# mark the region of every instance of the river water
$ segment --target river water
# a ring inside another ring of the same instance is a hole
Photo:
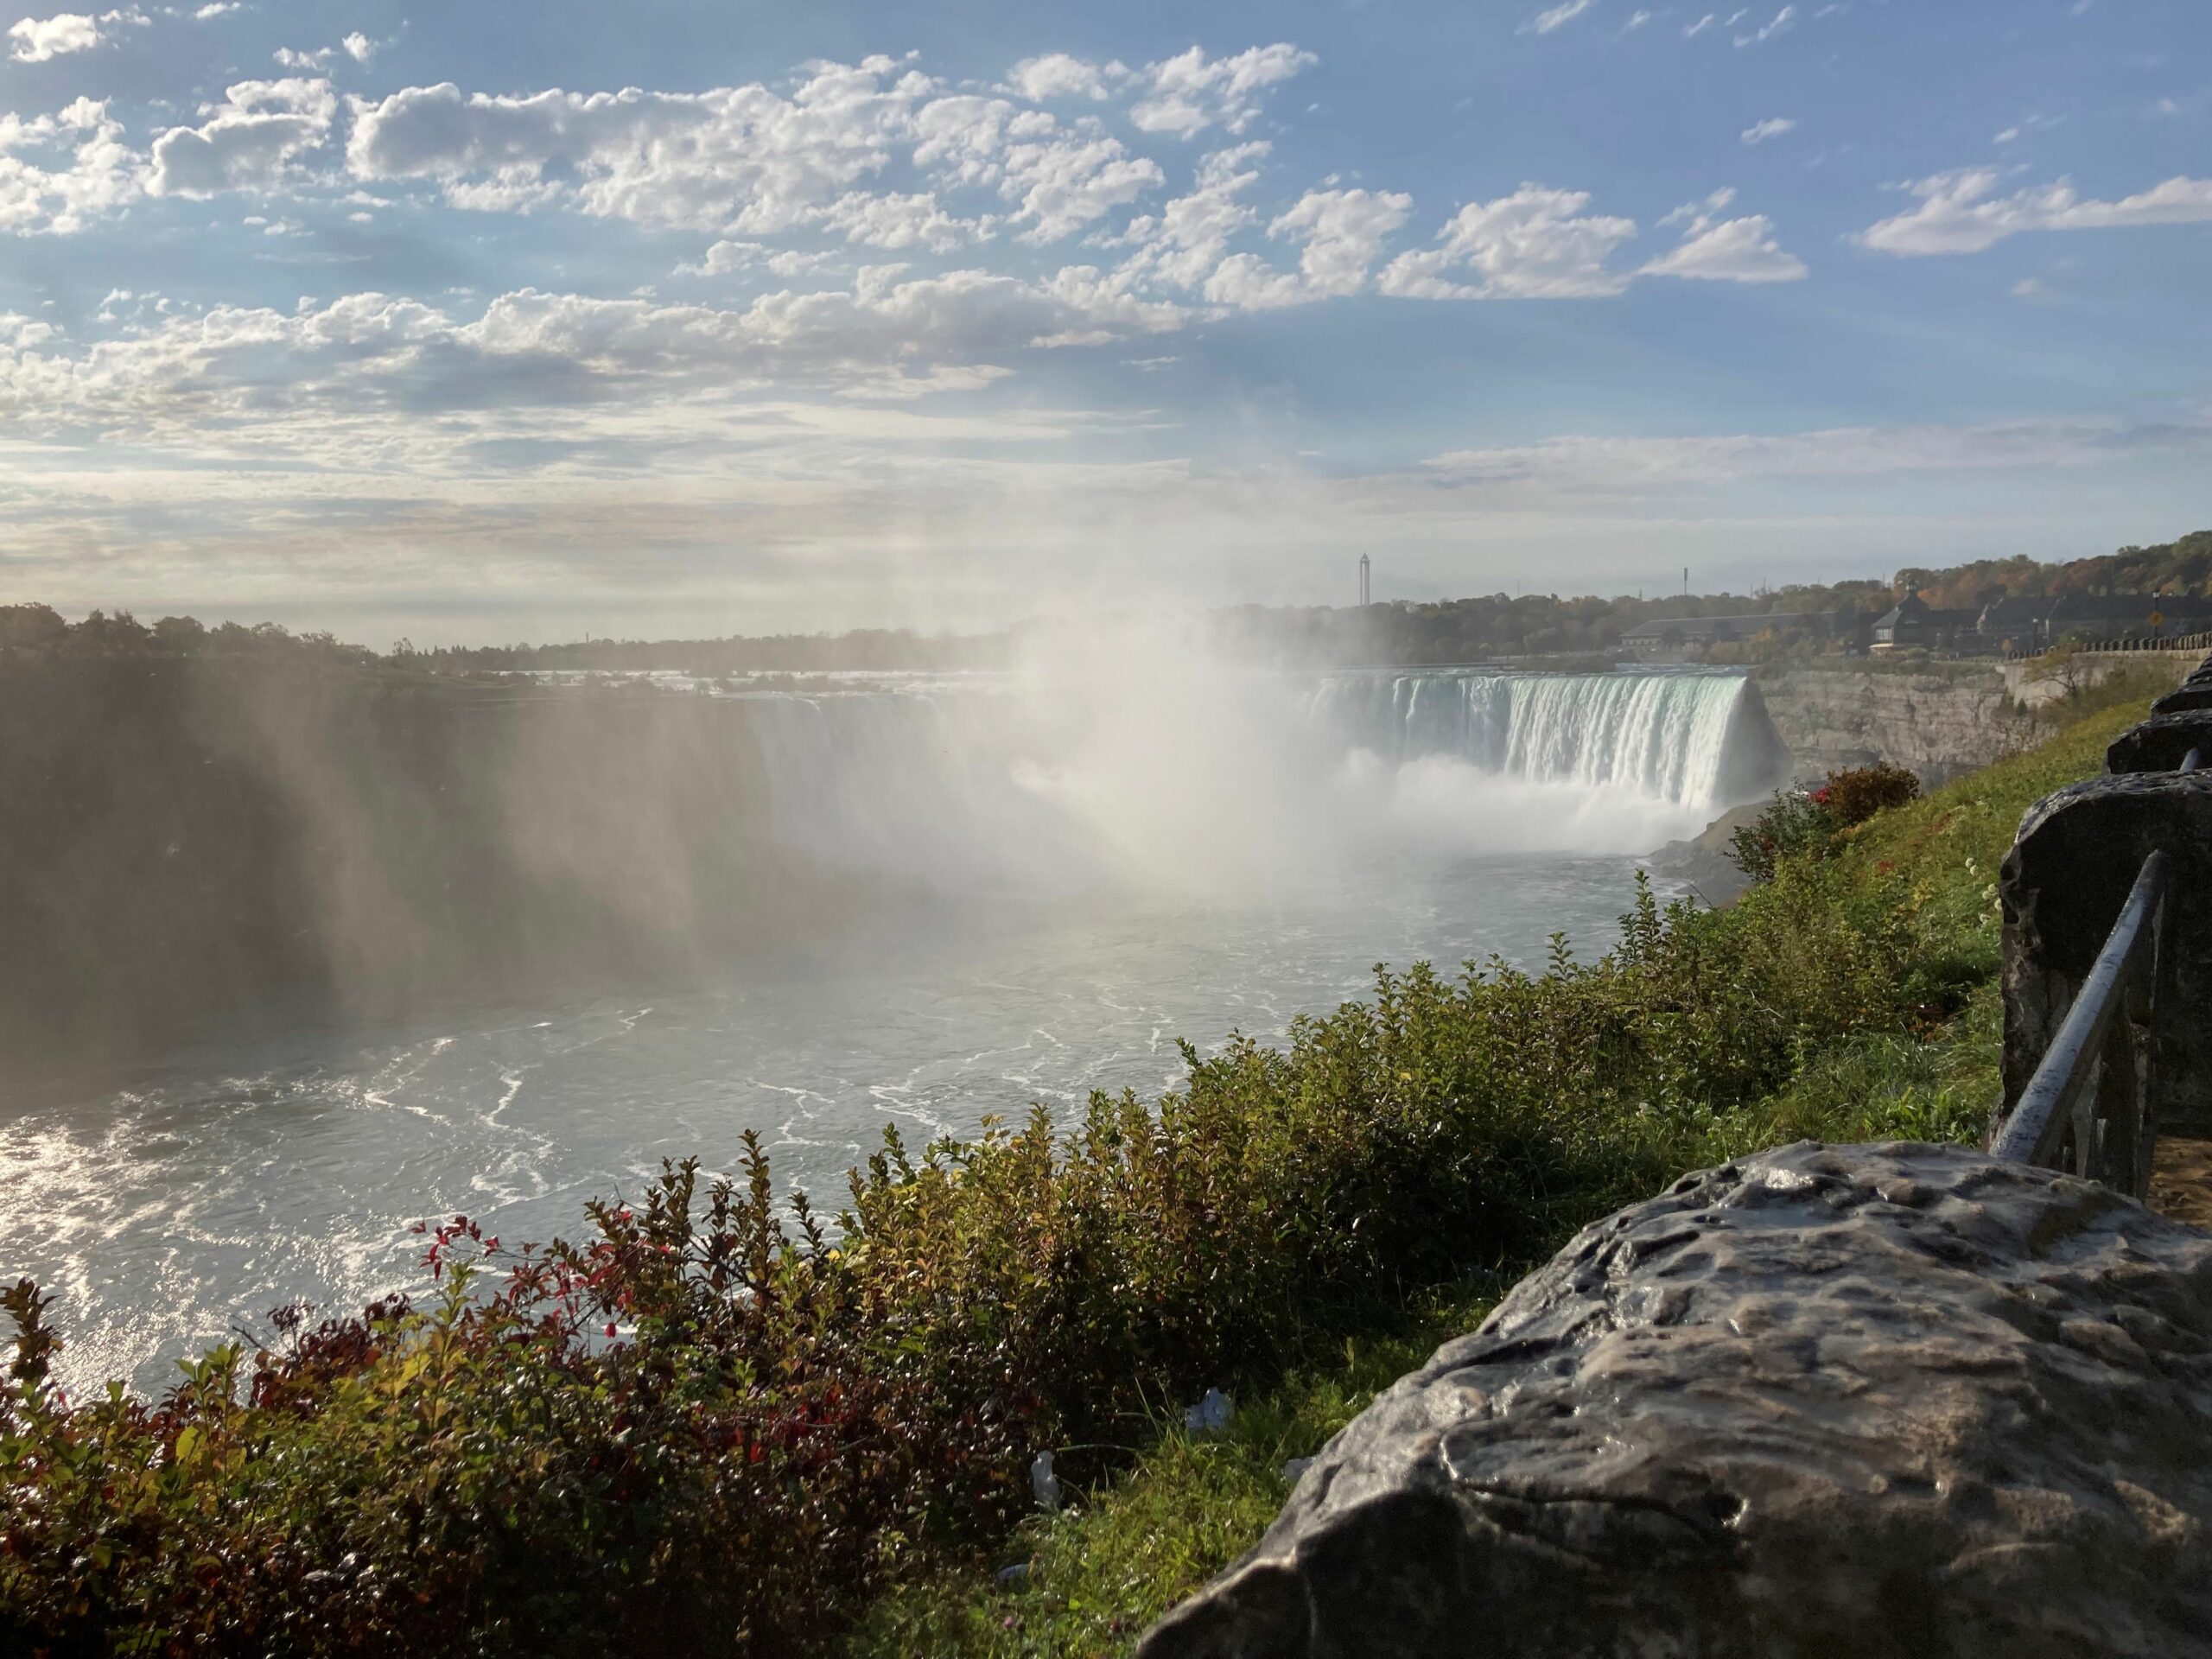
[[[702,982],[631,987],[545,1005],[468,1010],[392,1027],[307,1030],[186,1053],[133,1076],[50,1078],[0,1115],[0,1268],[55,1292],[67,1387],[118,1376],[151,1393],[175,1377],[174,1359],[238,1328],[265,1332],[269,1309],[298,1299],[342,1310],[420,1281],[416,1222],[465,1211],[510,1242],[579,1232],[584,1199],[637,1190],[668,1156],[728,1168],[747,1127],[766,1137],[780,1185],[799,1185],[834,1211],[849,1168],[894,1123],[912,1145],[937,1134],[972,1135],[985,1115],[1077,1107],[1093,1089],[1152,1095],[1180,1081],[1178,1036],[1211,1051],[1234,1032],[1278,1040],[1294,1019],[1365,995],[1374,965],[1503,957],[1535,966],[1557,931],[1588,955],[1607,948],[1632,897],[1637,854],[1712,815],[1730,686],[1662,691],[1670,707],[1599,710],[1632,766],[1618,779],[1574,746],[1517,761],[1490,690],[1458,686],[1423,701],[1402,684],[1325,694],[1307,711],[1355,706],[1361,723],[1323,795],[1296,799],[1295,879],[1225,880],[1233,862],[1212,844],[1202,882],[968,880],[976,863],[1020,866],[1039,835],[983,857],[954,817],[963,879],[909,882],[863,921],[803,951],[737,963]],[[841,785],[785,830],[831,857],[881,861],[922,843],[882,832],[875,803]],[[766,721],[771,761],[820,782],[792,733],[828,723],[865,727],[864,763],[912,713],[801,698]],[[1021,788],[1064,815],[1084,780],[1031,776]],[[1356,835],[1308,833],[1351,798],[1392,810],[1338,814]],[[1547,703],[1542,740],[1558,747],[1567,718]]]

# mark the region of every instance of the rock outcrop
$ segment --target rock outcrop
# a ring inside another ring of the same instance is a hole
[[[2010,702],[2003,677],[1993,666],[1961,665],[1917,673],[1859,667],[1762,669],[1754,676],[1773,723],[1788,747],[1800,778],[1883,760],[1913,771],[1928,788],[1979,768],[2035,740],[2040,732],[2033,719]]]
[[[1140,1659],[1396,1659],[1487,1654],[1681,1659],[2212,1654],[2212,1240],[2088,1182],[1948,1147],[1797,1144],[1697,1175],[1586,1230],[1484,1322],[1394,1386],[1322,1452],[1255,1552],[1149,1635]]]
[[[2160,711],[2133,728],[2108,746],[2106,770],[2112,773],[2164,772],[2177,769],[2191,751],[2200,754],[2200,766],[2212,761],[2212,709]]]
[[[1648,856],[1647,862],[1655,872],[1688,882],[1711,906],[1724,906],[1735,901],[1750,885],[1749,879],[1729,855],[1735,832],[1755,823],[1770,803],[1765,798],[1730,809],[1694,837],[1668,842]]]

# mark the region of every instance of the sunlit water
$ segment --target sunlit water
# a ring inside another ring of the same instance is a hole
[[[340,1310],[420,1281],[416,1221],[465,1211],[510,1241],[577,1232],[585,1198],[636,1190],[664,1158],[695,1154],[726,1168],[747,1127],[766,1138],[781,1183],[804,1185],[834,1210],[846,1167],[875,1147],[887,1122],[910,1139],[973,1132],[985,1114],[1019,1115],[1038,1100],[1065,1112],[1096,1089],[1154,1093],[1180,1080],[1178,1035],[1211,1050],[1233,1030],[1277,1039],[1293,1019],[1365,995],[1374,963],[1453,964],[1494,952],[1534,965],[1554,931],[1567,931],[1586,955],[1608,945],[1633,893],[1630,857],[1480,857],[1429,850],[1359,860],[1284,897],[1221,906],[1164,895],[959,903],[889,917],[817,956],[747,963],[717,982],[428,1020],[404,1029],[319,1031],[188,1055],[142,1077],[59,1080],[14,1103],[0,1128],[0,1274],[30,1275],[57,1294],[69,1387],[117,1375],[154,1392],[174,1376],[173,1358],[238,1327],[265,1332],[268,1309],[299,1298]]]

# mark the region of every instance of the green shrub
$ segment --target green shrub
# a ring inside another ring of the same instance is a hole
[[[1870,766],[1829,772],[1821,787],[1813,792],[1811,798],[1826,808],[1840,827],[1849,828],[1868,821],[1878,812],[1902,806],[1917,798],[1921,789],[1916,776],[1910,771],[1882,761]]]
[[[1810,792],[1794,789],[1777,791],[1770,804],[1751,824],[1738,827],[1732,835],[1727,855],[1754,883],[1771,880],[1781,860],[1818,852],[1827,845],[1839,825],[1825,802]]]

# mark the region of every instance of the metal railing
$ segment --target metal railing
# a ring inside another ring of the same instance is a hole
[[[2136,1196],[2147,1193],[2158,1127],[2152,1084],[2158,990],[2171,860],[2164,850],[2148,855],[2107,939],[2035,1071],[1996,1136],[1992,1150],[1999,1157],[2094,1179]],[[2200,753],[2192,748],[2177,771],[2183,775],[2199,770]]]

